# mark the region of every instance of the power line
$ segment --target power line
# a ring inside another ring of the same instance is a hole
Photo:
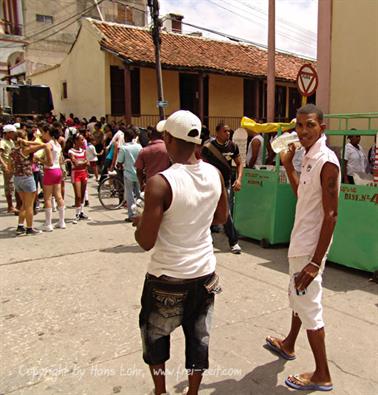
[[[309,44],[308,38],[304,38],[298,37],[298,33],[295,37],[285,32],[279,31],[277,31],[277,35],[282,36],[291,40],[297,41],[301,44],[309,45],[313,48],[315,48],[315,46],[310,43]],[[249,18],[244,15],[241,15],[225,7],[222,7],[223,8],[232,13],[241,17],[243,17],[248,20],[258,24],[261,25],[266,28],[267,26],[267,22],[266,18],[262,18],[261,16],[257,16],[258,18],[263,20],[264,23],[262,24],[253,20],[253,19]],[[224,3],[229,4],[224,0],[219,0]],[[218,6],[221,6],[213,1],[209,0],[211,1]],[[238,10],[245,11],[239,7],[238,6]],[[313,39],[310,40],[313,41]]]
[[[238,13],[228,8],[221,5],[213,0],[207,0],[209,1],[218,7],[223,9],[229,12],[234,15],[238,16],[245,19],[250,22],[257,24],[266,28],[266,23],[264,23],[258,22],[244,15]],[[277,32],[278,35],[285,37],[291,40],[293,40],[305,45],[309,46],[314,49],[316,48],[314,45],[310,44],[307,40],[303,40],[297,37],[294,37],[282,32]]]
[[[285,28],[292,28],[304,34],[307,34],[312,37],[316,37],[316,33],[299,25],[287,20],[286,19],[281,17],[277,17],[277,18],[280,22],[285,24]],[[242,0],[239,0],[241,4],[250,9],[252,9],[267,16],[268,14],[266,11],[259,8],[251,5],[252,4],[246,4],[246,2]]]

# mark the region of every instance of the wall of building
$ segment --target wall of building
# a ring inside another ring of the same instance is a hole
[[[141,114],[159,114],[158,108],[156,107],[157,97],[157,90],[156,73],[154,68],[140,68],[140,86],[141,108]],[[171,71],[163,70],[162,74],[163,78],[164,96],[165,100],[168,101],[168,106],[165,113],[170,114],[179,109],[180,105],[179,86],[179,73],[175,71]]]
[[[99,44],[96,38],[96,33],[88,21],[83,21],[83,26],[76,42],[71,51],[66,57],[58,68],[31,76],[32,84],[46,84],[52,89],[55,111],[57,113],[61,112],[67,114],[71,112],[80,117],[89,117],[92,115],[100,116],[106,114],[106,57],[104,52],[99,49]],[[63,82],[67,82],[67,91],[68,95],[67,99],[62,98],[62,86]]]
[[[243,78],[239,77],[224,76],[218,75],[210,75],[209,80],[209,117],[215,116],[234,117],[243,117]]]
[[[332,29],[331,58],[330,113],[345,113],[378,112],[378,26],[377,22],[378,12],[378,1],[360,0],[357,7],[354,1],[333,0],[332,5]],[[367,128],[367,121],[351,121],[349,127],[362,128]],[[365,148],[371,145],[373,138],[364,138],[364,144]],[[374,120],[373,126],[378,129],[378,120]],[[332,122],[330,128],[335,128],[338,123]],[[332,139],[334,144],[336,139]]]

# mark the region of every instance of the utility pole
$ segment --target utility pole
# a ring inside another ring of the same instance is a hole
[[[275,112],[275,0],[269,0],[268,23],[268,62],[267,85],[267,122],[274,122]]]
[[[158,104],[160,120],[162,120],[165,118],[164,107],[165,103],[164,99],[163,88],[162,73],[160,55],[160,48],[161,44],[160,31],[162,23],[159,17],[159,4],[158,0],[148,0],[148,4],[153,24],[152,29],[152,36],[155,49],[155,59],[156,73],[158,93]]]

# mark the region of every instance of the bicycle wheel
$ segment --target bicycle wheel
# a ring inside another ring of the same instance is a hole
[[[123,180],[118,177],[107,176],[101,183],[98,188],[98,197],[101,204],[105,209],[112,210],[119,209],[123,204],[124,198],[123,200],[124,194],[124,187]]]

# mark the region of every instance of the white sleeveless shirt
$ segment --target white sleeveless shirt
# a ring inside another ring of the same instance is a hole
[[[326,136],[323,135],[310,149],[303,157],[301,173],[297,192],[298,196],[296,207],[294,226],[291,235],[291,239],[288,254],[288,258],[295,257],[308,256],[312,257],[315,252],[319,238],[322,224],[324,217],[322,198],[321,171],[325,163],[329,162],[337,166],[339,170],[338,181],[338,190],[340,190],[340,182],[341,178],[339,162],[335,153],[326,146]]]
[[[52,161],[52,166],[45,166],[46,169],[59,169],[60,167],[60,157],[62,150],[61,145],[53,140],[51,140],[47,143],[51,145]]]
[[[168,169],[160,173],[168,182],[172,191],[172,201],[170,207],[164,212],[153,253],[148,268],[148,273],[158,277],[162,275],[183,279],[194,278],[209,274],[215,271],[216,261],[213,249],[210,227],[222,190],[220,176],[218,170],[210,164],[200,161],[196,164],[192,165],[174,164]]]

